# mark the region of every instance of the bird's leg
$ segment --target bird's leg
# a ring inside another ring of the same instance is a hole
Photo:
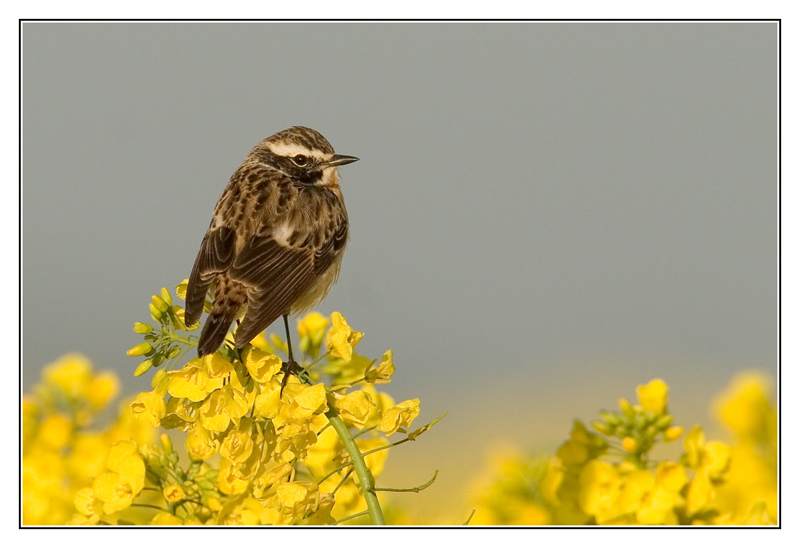
[[[281,385],[281,389],[279,397],[282,397],[283,390],[287,383],[290,374],[298,374],[300,370],[298,363],[294,361],[289,328],[288,319],[288,314],[284,314],[283,317],[287,339],[288,355],[289,361],[283,363],[281,370],[284,374]]]

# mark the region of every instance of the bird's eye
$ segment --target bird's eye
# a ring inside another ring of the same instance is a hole
[[[308,162],[308,157],[307,157],[303,155],[297,155],[293,157],[293,161],[296,165],[301,167],[306,165]]]

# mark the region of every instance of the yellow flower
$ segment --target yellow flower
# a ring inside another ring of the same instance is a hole
[[[220,447],[220,443],[211,436],[210,432],[198,424],[195,424],[187,436],[185,443],[187,451],[191,459],[196,460],[206,460],[216,453]]]
[[[672,492],[679,493],[683,487],[687,482],[687,476],[683,467],[678,463],[667,461],[663,461],[658,464],[656,475],[656,479],[659,485]]]
[[[388,450],[383,450],[371,453],[365,456],[365,462],[372,473],[376,477],[382,473],[384,464],[388,455]],[[372,438],[366,438],[360,437],[355,440],[361,452],[364,453],[376,448],[388,445],[388,440],[380,435]]]
[[[272,519],[275,514],[264,508],[260,502],[252,497],[248,497],[243,500],[234,499],[226,503],[219,512],[218,523],[225,525],[249,525],[272,524],[279,524]]]
[[[281,370],[282,365],[282,361],[280,357],[272,353],[265,352],[255,347],[250,347],[246,352],[244,358],[245,366],[251,377],[257,382],[261,384],[265,384],[277,373]]]
[[[59,390],[71,398],[78,398],[84,395],[85,388],[91,378],[92,366],[89,360],[83,356],[78,354],[70,354],[64,356],[55,362],[45,367],[42,372],[43,381]]]
[[[685,463],[691,468],[706,474],[712,479],[718,478],[727,470],[730,456],[730,448],[722,442],[716,441],[707,442],[701,426],[695,426],[687,435],[684,442],[686,452],[683,458]]]
[[[220,432],[225,431],[232,420],[242,417],[248,410],[246,401],[241,393],[237,393],[229,384],[222,388],[214,391],[205,400],[200,408],[199,421],[202,426],[208,430],[214,432]]]
[[[74,498],[74,503],[77,511],[86,516],[99,515],[102,511],[102,503],[95,496],[92,488],[87,487],[77,491]]]
[[[88,384],[85,391],[85,398],[93,408],[99,409],[107,405],[119,392],[119,380],[116,374],[109,372],[97,374]]]
[[[305,460],[309,447],[313,446],[317,440],[316,432],[321,428],[306,420],[293,420],[283,424],[278,434],[276,452],[284,463],[294,458]]]
[[[585,425],[581,421],[574,421],[570,439],[561,446],[557,452],[557,456],[565,465],[579,465],[604,453],[607,448],[607,443],[600,437],[588,431]]]
[[[180,370],[168,372],[169,381],[167,389],[168,393],[177,398],[185,398],[194,402],[199,402],[204,400],[210,392],[222,386],[222,379],[210,379],[209,375],[200,367],[190,362]]]
[[[626,472],[621,477],[620,489],[613,505],[613,511],[614,517],[622,515],[636,512],[641,509],[643,501],[645,497],[655,484],[655,479],[652,473],[647,470],[634,469]]]
[[[93,493],[103,504],[103,511],[107,514],[113,513],[129,507],[133,500],[144,487],[145,469],[144,461],[137,451],[135,443],[127,440],[123,440],[112,445],[107,456],[107,466],[111,471],[102,474],[95,479],[92,485]]]
[[[314,483],[310,481],[294,481],[280,484],[277,488],[276,493],[276,497],[280,505],[280,509],[282,513],[291,515],[297,518],[302,518],[314,508],[317,501],[318,490],[318,486]]]
[[[318,436],[317,442],[312,446],[308,450],[307,456],[304,462],[311,472],[318,477],[324,476],[337,466],[336,461],[337,456],[343,447],[334,428],[325,428]],[[332,485],[335,487],[336,483]]]
[[[382,419],[378,425],[377,429],[389,435],[394,434],[398,429],[409,427],[411,423],[418,415],[420,411],[419,407],[420,399],[410,399],[402,402],[387,410]]]
[[[361,389],[344,396],[335,393],[336,406],[338,411],[343,419],[359,429],[363,428],[372,408],[375,406],[369,394]]]
[[[146,421],[154,427],[158,427],[162,418],[166,415],[166,406],[164,400],[163,395],[153,391],[149,392],[140,393],[134,401],[130,404],[130,408],[134,416],[141,420]]]
[[[612,464],[595,460],[591,460],[581,470],[579,476],[578,502],[581,510],[587,514],[595,516],[608,516],[611,504],[616,496],[620,485],[618,472]]]
[[[777,416],[768,395],[771,391],[771,380],[761,372],[744,372],[734,377],[727,389],[712,402],[712,409],[716,417],[736,434],[741,440],[753,442],[771,442],[776,438],[777,426]]]
[[[170,503],[175,503],[180,501],[185,498],[185,493],[183,489],[180,485],[176,484],[171,484],[164,487],[163,491],[163,495],[166,501]]]
[[[45,445],[55,449],[63,448],[70,440],[73,428],[71,421],[62,415],[58,414],[54,414],[49,416],[41,423],[38,435],[40,441]]]
[[[186,294],[188,286],[188,279],[184,279],[183,281],[176,286],[176,295],[181,299],[185,301]]]
[[[257,417],[273,419],[277,416],[281,409],[282,404],[280,398],[281,385],[277,382],[272,382],[262,386],[260,393],[256,397],[254,403],[254,412]]]
[[[287,481],[293,471],[293,466],[287,462],[285,463],[274,463],[268,466],[262,467],[259,472],[253,480],[253,494],[258,498],[262,498],[266,492],[279,484]]]
[[[218,487],[221,492],[229,496],[236,495],[246,492],[249,485],[249,481],[240,478],[235,467],[228,459],[222,458],[219,466]]]
[[[710,506],[714,496],[714,490],[710,480],[707,474],[700,472],[690,481],[686,494],[686,508],[687,514],[691,516],[698,513]]]
[[[233,463],[242,463],[248,459],[253,451],[254,447],[253,438],[253,433],[248,430],[241,430],[235,429],[228,432],[220,448],[220,454],[229,460]]]
[[[313,415],[323,413],[328,410],[325,386],[320,383],[309,387],[298,383],[299,384],[287,384],[284,394],[289,399],[288,412],[290,417],[294,419],[299,419],[311,417]]]
[[[181,519],[174,515],[164,511],[160,511],[150,520],[149,525],[163,526],[182,525],[185,523]]]
[[[392,350],[388,350],[383,356],[379,365],[375,368],[371,364],[367,369],[365,373],[365,380],[369,383],[384,384],[389,382],[395,371],[395,367],[393,363],[393,354]]]
[[[301,351],[309,355],[313,358],[316,358],[327,328],[330,322],[326,317],[317,312],[311,312],[303,318],[298,320],[298,332],[300,336],[300,342],[299,346]]]
[[[363,332],[353,331],[347,323],[344,317],[338,312],[333,312],[331,316],[332,324],[332,328],[328,336],[327,346],[331,356],[341,358],[345,361],[351,361],[353,350],[363,336]]]
[[[636,390],[639,403],[645,411],[651,411],[657,415],[659,415],[665,412],[667,404],[668,388],[662,379],[654,379],[647,384],[638,386]]]
[[[227,377],[233,370],[233,365],[223,355],[218,352],[213,353],[205,356],[204,359],[205,370],[210,378],[218,378]]]

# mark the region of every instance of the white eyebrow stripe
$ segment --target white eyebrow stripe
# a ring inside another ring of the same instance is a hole
[[[294,143],[271,143],[267,145],[271,151],[278,156],[291,157],[300,154],[318,159],[327,160],[326,155],[322,154],[318,151],[314,151],[302,145]]]

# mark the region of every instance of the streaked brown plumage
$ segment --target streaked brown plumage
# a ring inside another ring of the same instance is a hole
[[[280,316],[304,311],[312,307],[323,298],[337,279],[348,236],[348,219],[340,187],[337,166],[357,161],[355,157],[335,154],[331,145],[322,135],[310,128],[295,126],[272,135],[254,147],[233,175],[218,202],[208,231],[203,240],[189,279],[186,297],[186,322],[188,326],[199,320],[208,290],[214,288],[213,306],[201,333],[198,348],[198,356],[214,353],[223,342],[233,321],[246,309],[244,316],[234,335],[237,348],[243,347]]]

